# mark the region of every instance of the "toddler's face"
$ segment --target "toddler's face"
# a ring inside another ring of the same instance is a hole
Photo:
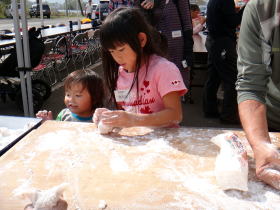
[[[70,109],[70,111],[76,114],[81,117],[88,117],[92,115],[92,106],[93,106],[91,97],[87,89],[85,88],[83,88],[82,84],[78,83],[74,84],[72,84],[70,88],[65,91],[65,96],[64,100],[66,107]]]
[[[119,45],[114,49],[109,49],[109,51],[115,61],[120,65],[126,70],[129,72],[134,72],[136,67],[136,62],[137,56],[133,49],[131,48],[129,44],[121,44],[123,45]]]

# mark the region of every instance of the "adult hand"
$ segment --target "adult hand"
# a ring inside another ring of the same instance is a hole
[[[279,190],[280,190],[280,154],[277,150],[272,144],[268,143],[262,143],[259,145],[254,147],[253,149],[256,162],[256,174],[258,178],[266,183]]]
[[[52,111],[42,110],[44,111],[39,111],[36,115],[37,118],[42,118],[43,120],[44,121],[49,120],[53,120],[53,118]]]
[[[154,0],[144,0],[141,4],[141,6],[145,9],[152,9],[154,6]]]
[[[111,111],[109,109],[105,108],[97,108],[94,113],[93,118],[93,124],[94,122],[97,126],[99,122],[102,118],[102,113],[107,111]]]
[[[134,126],[136,122],[135,115],[132,113],[121,110],[117,110],[119,111],[113,111],[103,112],[102,115],[102,120],[103,124],[113,127],[122,127],[120,128],[126,127],[130,127]]]

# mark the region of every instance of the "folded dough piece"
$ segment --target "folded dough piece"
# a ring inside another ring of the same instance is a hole
[[[216,158],[215,167],[215,174],[218,185],[224,190],[233,189],[244,191],[248,191],[248,159],[246,150],[242,143],[241,139],[239,139],[237,135],[231,132],[227,132],[229,133],[220,134],[212,138],[211,141],[215,144],[220,147],[220,152]]]
[[[112,132],[113,128],[113,127],[105,125],[101,119],[100,122],[98,124],[98,132],[101,134],[107,134],[111,132]]]
[[[16,194],[17,196],[21,196],[23,198],[29,198],[32,203],[34,210],[51,210],[56,209],[57,205],[59,201],[63,200],[63,192],[68,185],[67,183],[64,183],[60,185],[47,190],[39,190],[35,189],[23,190],[17,192]],[[65,201],[66,205],[64,208],[66,210],[67,208],[67,204]]]

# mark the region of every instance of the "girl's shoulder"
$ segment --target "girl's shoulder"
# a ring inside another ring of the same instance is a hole
[[[154,71],[162,71],[160,72],[164,71],[173,70],[175,69],[179,70],[175,64],[163,57],[156,55],[152,55],[150,58],[149,65],[149,69],[152,69]]]

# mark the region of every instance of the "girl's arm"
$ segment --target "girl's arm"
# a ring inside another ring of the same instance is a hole
[[[155,113],[149,114],[134,113],[120,110],[116,111],[103,112],[102,115],[104,124],[109,126],[116,127],[127,127],[140,126],[159,127],[163,127],[171,125],[180,123],[182,119],[182,110],[179,92],[171,92],[163,96],[163,101],[165,108],[160,111]]]

